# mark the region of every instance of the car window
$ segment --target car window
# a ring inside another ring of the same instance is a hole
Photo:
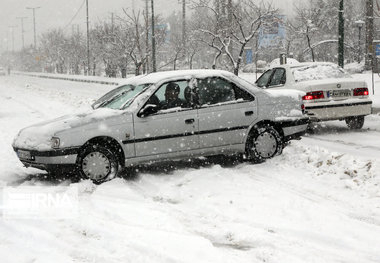
[[[236,100],[235,91],[235,85],[221,78],[212,77],[214,78],[198,79],[198,87],[199,105],[210,105],[214,104],[227,102]]]
[[[259,79],[256,82],[257,86],[260,87],[266,87],[268,83],[273,72],[273,70],[269,70],[267,71],[261,75]]]
[[[281,68],[276,68],[271,78],[270,82],[268,86],[276,86],[285,84],[286,76],[285,71],[286,73],[285,69]]]
[[[153,104],[158,106],[158,110],[164,110],[176,108],[180,107],[181,108],[186,108],[190,107],[190,100],[189,93],[190,89],[188,86],[188,80],[180,80],[178,81],[174,81],[168,82],[160,86],[160,88],[152,95],[147,104]]]
[[[252,95],[248,92],[240,88],[235,85],[234,84],[235,96],[235,100],[240,101],[240,100],[245,101],[254,101],[255,99],[253,95]]]

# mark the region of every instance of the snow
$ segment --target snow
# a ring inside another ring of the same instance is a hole
[[[21,128],[56,117],[88,110],[92,102],[115,86],[16,76],[0,78],[0,166],[0,185],[9,185],[17,189],[27,186],[57,190],[63,186],[79,189],[78,218],[48,219],[0,219],[0,255],[3,262],[218,262],[348,262],[374,263],[380,261],[380,252],[377,245],[380,241],[380,115],[374,114],[366,117],[364,128],[358,131],[349,131],[343,122],[315,123],[314,134],[308,135],[299,141],[293,141],[279,156],[260,164],[236,163],[230,158],[197,159],[192,162],[186,160],[179,162],[139,167],[130,179],[119,178],[97,186],[89,181],[76,182],[45,178],[45,173],[35,169],[22,167],[11,146],[13,138]],[[370,80],[370,74],[353,76],[366,81]],[[376,94],[373,99],[377,104],[380,100]],[[243,77],[250,79],[255,77],[251,74]]]
[[[350,78],[350,76],[345,72],[338,68],[335,64],[327,63],[325,64],[312,64],[305,66],[293,67],[292,69],[292,73],[296,82],[300,82],[314,80],[320,80],[340,78]]]
[[[280,58],[278,58],[274,59],[271,63],[270,61],[269,68],[275,67],[280,65]],[[287,64],[292,65],[297,65],[301,63],[297,60],[293,58],[287,58]]]
[[[273,96],[278,97],[287,96],[292,98],[296,100],[300,100],[305,93],[305,92],[297,90],[287,89],[276,90],[270,89],[265,89],[265,91],[269,93]]]
[[[100,108],[95,110],[88,110],[81,113],[71,115],[67,115],[59,118],[36,124],[23,129],[18,133],[13,142],[13,145],[18,148],[45,151],[51,150],[51,138],[55,136],[59,132],[64,131],[68,129],[77,127],[82,126],[86,124],[92,123],[96,120],[103,120],[110,117],[119,115],[122,113],[120,110],[116,110],[105,108]],[[103,126],[99,128],[104,128]]]
[[[365,62],[364,60],[360,63],[355,62],[347,64],[344,65],[344,69],[348,72],[352,74],[358,73],[362,73],[365,69]]]

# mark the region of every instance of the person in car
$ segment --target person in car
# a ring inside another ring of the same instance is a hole
[[[166,86],[165,95],[165,101],[162,102],[161,109],[168,109],[177,107],[181,107],[183,105],[183,101],[178,97],[180,92],[180,88],[179,85],[173,82],[171,82]]]

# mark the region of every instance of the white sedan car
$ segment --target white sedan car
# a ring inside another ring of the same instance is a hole
[[[303,99],[307,113],[312,121],[339,120],[345,120],[348,127],[352,129],[360,129],[363,125],[365,116],[371,114],[372,104],[366,82],[354,79],[346,72],[343,69],[332,63],[302,63],[294,65],[280,65],[267,70],[256,82],[257,86],[266,89],[295,89],[305,92]]]
[[[21,130],[14,140],[13,146],[19,158],[24,165],[51,171],[66,166],[73,167],[78,170],[81,176],[99,182],[111,179],[117,175],[121,168],[143,163],[172,159],[176,159],[223,154],[244,154],[248,159],[261,160],[280,154],[287,141],[298,138],[306,131],[308,119],[302,112],[302,100],[296,92],[292,95],[282,95],[260,89],[229,72],[213,70],[191,70],[185,71],[162,72],[131,78],[127,82],[108,93],[93,104],[93,110],[81,114],[71,115],[31,126]]]

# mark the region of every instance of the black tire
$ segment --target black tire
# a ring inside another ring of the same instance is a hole
[[[363,127],[365,118],[363,117],[365,116],[357,116],[353,117],[349,117],[345,119],[347,125],[349,129],[361,129]]]
[[[261,162],[265,160],[273,157],[282,153],[282,151],[284,144],[282,137],[276,129],[270,125],[264,125],[266,126],[261,126],[253,129],[250,134],[247,140],[246,147],[246,155],[248,159],[254,162]]]
[[[111,180],[117,176],[120,170],[120,166],[118,157],[114,152],[107,148],[101,145],[87,145],[81,152],[78,157],[77,163],[79,174],[82,178],[89,179],[96,183],[100,183]]]

